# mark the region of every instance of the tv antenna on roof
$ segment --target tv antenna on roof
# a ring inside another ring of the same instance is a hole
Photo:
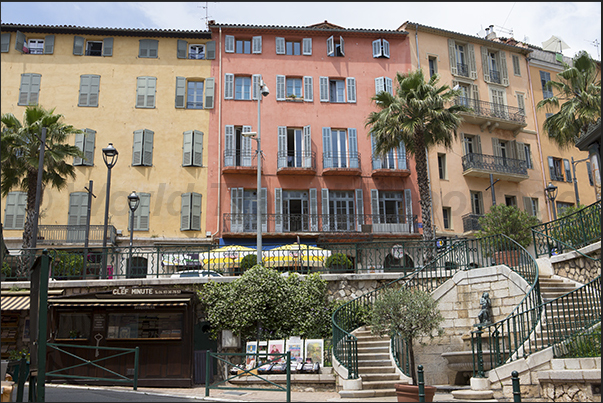
[[[592,41],[586,40],[587,41],[591,43],[591,44],[597,48],[598,59],[599,58],[600,60],[600,51],[599,49],[600,43],[597,38],[595,40],[591,42]]]
[[[506,34],[511,37],[513,37],[514,36],[513,29],[509,29],[499,26],[496,25],[496,28],[500,31]]]
[[[198,8],[200,7],[204,9],[205,11],[205,17],[200,18],[205,21],[206,28],[208,28],[208,22],[210,17],[208,13],[209,7],[208,8],[209,2],[205,2],[205,6],[198,6]],[[217,2],[212,2],[215,4],[217,4]]]

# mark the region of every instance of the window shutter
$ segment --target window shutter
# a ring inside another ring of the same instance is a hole
[[[312,38],[303,38],[302,41],[302,54],[305,55],[312,55]]]
[[[322,223],[322,231],[329,231],[330,227],[329,204],[329,190],[324,188],[321,191],[321,201]]]
[[[83,130],[85,132],[83,145],[84,159],[83,164],[89,166],[94,166],[94,161],[95,139],[96,131],[87,128]]]
[[[262,52],[262,37],[260,36],[256,36],[252,38],[252,53],[257,54],[261,54]]]
[[[236,151],[234,147],[234,125],[226,125],[225,128],[224,162],[224,166],[234,166],[234,159]]]
[[[502,147],[501,147],[499,139],[493,137],[492,140],[493,150],[494,156],[498,157],[502,157]]]
[[[144,134],[143,157],[143,166],[152,166],[153,146],[153,140],[154,132],[148,129],[144,129]]]
[[[468,57],[469,78],[473,79],[477,79],[477,67],[476,63],[474,45],[470,43],[468,45],[467,43]]]
[[[251,138],[242,136],[241,141],[241,166],[251,167],[252,162],[252,157]],[[242,126],[242,133],[247,133],[252,131],[250,126]]]
[[[193,158],[192,162],[193,166],[202,167],[203,165],[203,141],[204,133],[200,131],[194,130],[193,133]]]
[[[155,108],[156,77],[138,77],[137,86],[137,102],[136,107],[141,108]]]
[[[402,142],[401,141],[397,149],[398,167],[398,169],[408,169],[407,167],[407,163],[405,146],[406,145]]]
[[[149,52],[148,47],[146,40],[139,40],[139,57],[148,57]]]
[[[74,36],[73,53],[75,55],[83,55],[84,53],[85,38],[83,37],[78,36]]]
[[[323,102],[328,102],[329,100],[329,81],[328,77],[322,77],[322,75],[319,79],[319,83],[320,101]]]
[[[262,228],[262,232],[267,232],[267,188],[262,187],[264,188],[261,188],[261,205],[260,209]]]
[[[143,130],[134,130],[133,147],[133,153],[132,166],[140,166],[142,163],[143,140]]]
[[[234,53],[235,47],[235,40],[234,36],[230,35],[226,35],[225,38],[225,45],[224,43],[226,53]]]
[[[363,197],[363,193],[362,189],[355,189],[356,203],[356,221],[355,219],[356,225],[356,230],[360,232],[362,228],[361,225],[364,224],[364,212]]]
[[[193,142],[193,132],[194,131],[190,130],[183,133],[183,166],[192,166]]]
[[[587,173],[588,173],[589,183],[592,186],[594,186],[593,173],[591,169],[591,165],[590,161],[586,161]]]
[[[473,102],[473,107],[475,107],[479,106],[479,90],[478,85],[474,84],[472,84],[470,85],[471,89],[471,98]]]
[[[456,52],[455,41],[452,39],[448,39],[449,54],[450,66],[451,74],[456,75],[458,75],[458,72],[456,58]]]
[[[84,149],[84,133],[76,133],[75,136],[75,147],[79,148],[83,153]],[[74,167],[76,165],[82,165],[82,163],[83,159],[78,157],[74,157],[73,163]]]
[[[215,79],[213,78],[206,78],[205,81],[205,104],[204,108],[207,109],[213,109],[214,107],[214,103],[215,83]]]
[[[224,89],[224,99],[233,99],[234,97],[234,75],[232,74],[227,73],[225,74]]]
[[[390,46],[388,41],[384,39],[382,40],[383,44],[383,54],[385,57],[390,58]]]
[[[286,54],[285,43],[285,38],[280,37],[276,37],[275,40],[276,50],[276,54]]]
[[[344,45],[344,40],[340,35],[340,49],[342,56],[345,56]]]
[[[104,38],[103,41],[103,47],[102,56],[107,57],[111,57],[113,54],[113,52],[114,38]]]
[[[231,232],[242,232],[243,228],[242,213],[243,215],[243,196],[244,188],[230,188],[231,200]]]
[[[385,90],[385,82],[384,77],[378,77],[376,78],[375,79],[375,93],[376,95]]]
[[[148,40],[149,45],[148,56],[150,58],[157,58],[158,54],[158,40]]]
[[[312,162],[311,139],[311,127],[309,124],[308,126],[304,126],[303,131],[303,153],[304,158],[303,167],[306,168],[312,168]]]
[[[359,159],[357,143],[357,132],[355,128],[348,128],[349,151],[350,153],[350,168],[359,168]]]
[[[259,97],[259,84],[261,77],[261,75],[257,74],[253,74],[252,77],[251,89],[252,97],[253,100],[257,100]]]
[[[409,224],[409,228],[411,228],[411,232],[414,232],[413,225],[412,227],[413,221],[413,215],[412,202],[411,189],[405,189],[404,191],[405,205],[405,213]]]
[[[282,188],[275,188],[274,191],[275,199],[274,203],[275,209],[275,232],[283,232],[283,219],[282,214],[283,216],[282,207]]]
[[[81,192],[74,192],[69,195],[68,226],[76,226],[80,225],[81,216],[82,216],[87,207],[87,197],[82,197],[88,194]]]
[[[304,76],[304,101],[309,102],[313,102],[313,77],[311,76]]]
[[[347,102],[350,103],[356,103],[356,83],[355,78],[351,77],[347,77],[349,78],[346,78],[347,84]]]
[[[18,52],[23,53],[27,50],[26,49],[25,45],[26,37],[24,34],[19,31],[17,31],[16,36],[15,50],[20,51]]]
[[[185,193],[181,195],[181,220],[180,231],[191,230],[191,222],[190,218],[191,212],[191,193]]]
[[[372,44],[373,58],[377,58],[381,56],[382,54],[382,50],[381,41],[382,40],[378,39],[372,42]]]
[[[475,142],[476,148],[476,153],[481,154],[482,154],[481,139],[482,138],[478,135],[475,135],[474,138],[477,141]]]
[[[144,58],[157,58],[158,52],[158,40],[146,39],[142,39],[139,43],[139,57]]]
[[[98,107],[98,103],[100,84],[100,76],[98,75],[91,75],[90,78],[90,89],[88,102],[88,106],[94,107]]]
[[[176,77],[176,83],[175,104],[175,108],[185,108],[186,88],[186,78],[184,77]]]
[[[277,75],[276,78],[276,101],[280,100],[281,101],[285,100],[286,96],[286,77],[283,75]]]
[[[565,169],[566,181],[571,183],[572,181],[572,174],[569,161],[568,159],[563,159]]]
[[[4,53],[9,52],[10,46],[10,40],[11,34],[9,33],[2,33],[1,36],[1,41],[0,52]]]
[[[187,57],[187,52],[188,42],[184,40],[177,40],[177,58],[180,59],[186,59]]]
[[[53,54],[54,50],[55,35],[47,35],[46,37],[45,35],[44,46],[44,54]]]
[[[138,209],[135,211],[134,230],[147,231],[149,230],[150,200],[150,194],[146,193],[140,193],[140,203]]]
[[[195,230],[200,231],[201,229],[201,225],[202,203],[202,195],[197,193],[192,193],[191,196],[192,200],[191,201],[191,230]]]
[[[393,95],[393,81],[392,79],[388,77],[384,77],[385,91]]]
[[[332,167],[332,163],[331,140],[331,127],[322,127],[323,141],[323,169],[327,169]]]
[[[379,224],[380,222],[379,209],[379,191],[376,189],[371,189],[371,206],[372,224]]]
[[[20,89],[18,105],[36,105],[38,101],[40,87],[41,75],[33,73],[21,74],[21,85]]]
[[[501,73],[501,79],[502,85],[508,86],[509,85],[508,72],[506,58],[506,52],[502,51],[498,51],[499,58],[499,62]]]
[[[532,202],[530,197],[523,197],[524,208],[527,214],[531,215],[529,216],[533,216],[535,215],[533,209]]]
[[[514,75],[519,76],[521,76],[520,63],[519,57],[516,55],[512,55],[512,61],[513,65]]]
[[[288,158],[287,151],[287,126],[278,126],[278,139],[277,137],[278,145],[277,168],[279,169],[287,167],[287,162]]]
[[[309,188],[309,205],[310,221],[310,225],[311,231],[318,232],[318,220],[317,197],[317,188]]]
[[[4,229],[18,229],[15,224],[15,222],[17,211],[17,206],[18,192],[9,192],[6,198],[5,211]]]
[[[329,56],[333,56],[335,55],[335,51],[334,42],[333,36],[330,36],[327,40],[327,55]]]
[[[215,41],[209,41],[207,42],[206,43],[206,59],[209,60],[215,60],[216,50]]]
[[[517,101],[518,107],[523,115],[525,115],[525,102],[523,94],[519,94],[518,92],[517,97]]]
[[[80,86],[79,99],[78,106],[89,106],[89,100],[88,102],[89,97],[91,81],[91,76],[89,75],[82,75],[80,78]]]
[[[552,180],[557,180],[555,171],[553,157],[549,156],[548,159],[550,178]]]
[[[371,132],[371,137],[372,157],[372,168],[373,170],[377,170],[382,168],[382,162],[378,155],[375,154],[376,142],[374,133]]]
[[[156,83],[157,79],[154,77],[148,77],[147,79],[146,100],[146,107],[150,108],[154,108],[155,106]]]
[[[484,75],[484,79],[486,82],[490,82],[490,67],[488,61],[488,55],[487,48],[483,46],[481,48],[482,62],[482,66]]]

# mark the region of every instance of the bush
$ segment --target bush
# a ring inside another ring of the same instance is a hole
[[[2,275],[6,278],[11,277],[12,274],[12,270],[8,263],[5,261],[3,261],[2,264]]]
[[[350,259],[346,255],[342,253],[336,253],[331,255],[326,259],[325,266],[330,269],[332,268],[337,269],[342,269],[340,268],[348,269],[352,267],[352,263]]]
[[[81,277],[83,270],[83,255],[81,254],[71,253],[59,250],[55,252],[52,263],[52,272],[53,278],[72,278]]]
[[[482,229],[478,231],[478,236],[483,237],[492,236],[500,234],[504,234],[525,248],[531,244],[532,240],[532,236],[531,227],[540,224],[540,220],[536,217],[530,215],[514,206],[496,205],[491,207],[490,212],[479,218],[479,223]]]
[[[257,255],[255,254],[250,254],[245,256],[244,256],[239,265],[239,274],[241,274],[256,265],[257,261]]]

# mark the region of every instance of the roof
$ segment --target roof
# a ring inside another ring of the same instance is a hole
[[[502,42],[498,40],[496,41],[479,37],[433,27],[428,26],[408,21],[401,25],[399,29],[406,29],[419,30],[424,32],[428,32],[452,38],[460,39],[493,47],[507,50],[526,55],[532,52],[532,50],[521,46],[517,46]]]
[[[211,39],[211,31],[189,31],[173,30],[151,29],[125,28],[95,27],[87,27],[67,25],[36,25],[5,23],[1,23],[1,32],[13,32],[20,31],[30,33],[63,34],[76,34],[93,35],[116,36],[143,37],[162,37],[185,38],[194,38]]]

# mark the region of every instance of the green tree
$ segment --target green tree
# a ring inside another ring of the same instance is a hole
[[[503,234],[507,236],[524,247],[529,246],[532,241],[532,236],[531,227],[540,224],[540,220],[536,217],[531,215],[524,211],[520,210],[514,206],[501,205],[496,205],[491,207],[489,212],[483,216],[479,218],[479,223],[482,229],[478,231],[478,237],[484,237],[493,236],[499,234]]]
[[[414,155],[419,189],[424,240],[432,240],[435,236],[431,221],[432,202],[430,193],[427,163],[427,150],[433,146],[440,145],[450,148],[453,140],[457,137],[457,129],[463,120],[459,113],[470,109],[461,105],[446,106],[461,94],[459,90],[451,90],[448,85],[438,86],[439,74],[434,74],[426,83],[422,70],[416,70],[406,74],[396,73],[396,91],[393,95],[385,91],[380,92],[372,98],[380,110],[370,113],[365,125],[370,127],[369,136],[375,135],[375,156],[383,156],[403,143],[408,154]]]
[[[33,228],[35,216],[35,200],[38,175],[39,157],[43,126],[47,129],[42,178],[42,196],[45,187],[49,185],[59,190],[63,189],[67,184],[68,177],[74,179],[76,175],[75,168],[66,161],[74,157],[83,157],[82,152],[75,146],[67,143],[71,134],[81,133],[82,131],[62,122],[63,115],[53,113],[55,109],[45,110],[41,106],[33,105],[26,108],[22,123],[12,113],[2,114],[1,119],[2,126],[1,141],[1,194],[5,198],[11,190],[18,189],[27,192],[26,217],[23,235],[23,248],[30,248],[33,244]]]
[[[563,63],[564,71],[558,74],[559,81],[549,80],[548,84],[553,90],[553,96],[540,101],[537,105],[538,110],[544,109],[548,112],[558,111],[547,118],[543,125],[543,129],[556,144],[563,150],[575,145],[575,140],[582,131],[586,131],[589,124],[594,123],[601,117],[601,89],[600,68],[596,61],[592,59],[586,51],[580,51],[573,59],[573,66]]]

